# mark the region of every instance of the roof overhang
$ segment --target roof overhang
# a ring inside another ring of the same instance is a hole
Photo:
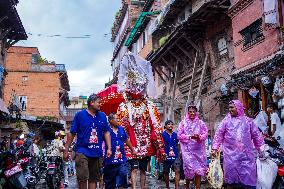
[[[15,6],[18,2],[19,1],[11,0],[4,0],[0,1],[0,27],[5,30],[8,31],[7,37],[8,39],[17,40],[26,40],[28,37],[26,33],[22,23]]]

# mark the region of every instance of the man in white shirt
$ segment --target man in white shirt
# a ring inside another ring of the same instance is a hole
[[[281,136],[280,132],[281,133],[284,128],[282,128],[281,123],[281,121],[277,113],[277,108],[275,104],[269,104],[267,108],[267,110],[270,115],[271,127],[270,126],[271,135],[277,139],[280,137],[281,137]],[[282,147],[284,145],[282,144],[281,144],[282,139],[280,138],[280,141],[279,142]]]
[[[61,141],[61,136],[60,131],[56,131],[58,132],[55,132],[55,138],[51,143],[51,144],[47,146],[47,155],[48,157],[53,156],[55,156],[63,158],[63,152],[65,148],[62,139]]]
[[[66,188],[69,184],[68,177],[68,170],[67,172],[68,165],[63,159],[63,153],[65,149],[63,142],[62,138],[63,139],[65,135],[65,133],[61,131],[56,131],[55,134],[55,139],[51,141],[51,142],[47,147],[47,157],[60,157],[60,169],[62,172],[64,176],[64,185]]]

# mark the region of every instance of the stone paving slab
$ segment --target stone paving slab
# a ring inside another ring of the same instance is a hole
[[[165,183],[162,181],[157,179],[150,176],[147,176],[146,185],[145,189],[165,189]],[[78,189],[77,181],[75,176],[69,178],[69,187],[65,188],[66,189]],[[36,189],[48,189],[48,188],[44,180],[43,180],[37,185]],[[173,189],[174,189],[174,184],[172,181],[170,184],[170,188]],[[183,189],[182,185],[181,187],[180,185],[180,189]],[[203,186],[202,188],[208,188],[204,186]],[[138,181],[138,185],[136,186],[140,186]],[[139,181],[139,177],[138,180]],[[139,188],[141,187],[137,187]]]

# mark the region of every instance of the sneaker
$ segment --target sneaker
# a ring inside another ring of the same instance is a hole
[[[69,182],[67,181],[64,182],[64,187],[68,187],[69,186]]]
[[[151,175],[151,172],[146,172],[146,175],[149,176]]]

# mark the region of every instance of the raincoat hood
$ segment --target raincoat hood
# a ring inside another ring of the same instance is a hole
[[[185,108],[185,113],[184,120],[187,121],[191,121],[191,119],[190,119],[188,110],[190,107],[194,107],[196,109],[195,118],[193,120],[199,119],[199,115],[197,106],[193,103],[195,102],[187,102]]]
[[[229,103],[231,104],[232,102],[235,106],[237,110],[238,115],[237,116],[237,117],[241,117],[245,116],[245,108],[240,100],[233,100]],[[231,114],[229,113],[228,114],[231,118]]]

